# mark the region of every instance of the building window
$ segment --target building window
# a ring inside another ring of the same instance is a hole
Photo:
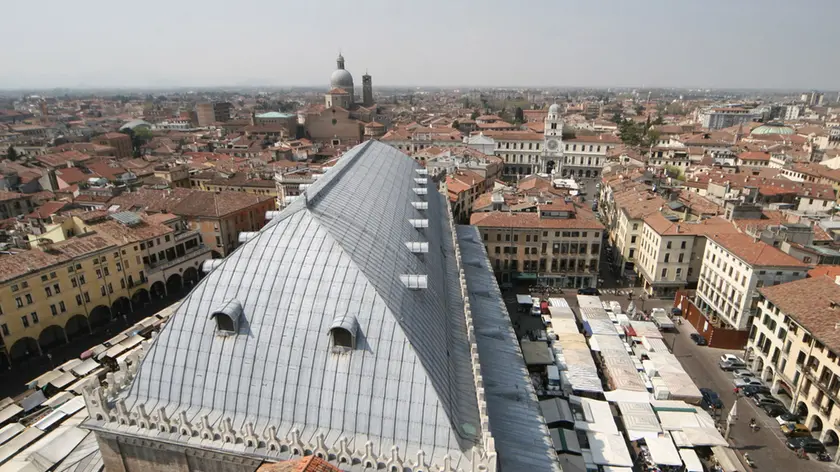
[[[16,297],[15,299],[17,307],[19,308],[23,307],[23,302],[21,298],[22,297]]]
[[[638,223],[634,223],[632,228],[634,232],[635,231],[638,230]]]
[[[52,291],[51,287],[45,287],[44,289],[47,297],[51,297],[52,295]]]
[[[678,262],[682,263],[684,258],[684,253],[680,253],[678,257]]]
[[[73,288],[77,288],[78,284],[77,280],[74,278],[72,278],[71,281],[71,285]]]
[[[28,328],[29,326],[29,318],[26,316],[22,316],[21,319],[24,328]]]
[[[111,283],[108,283],[108,292],[112,294],[113,294],[113,290],[112,285]]]
[[[103,272],[105,276],[109,276],[109,270],[107,266],[106,266],[104,267],[103,268]]]
[[[80,285],[84,285],[86,282],[84,275],[80,275],[79,278],[79,283]]]
[[[81,306],[82,304],[82,300],[81,295],[76,295],[75,298],[78,306]]]
[[[33,300],[31,294],[26,294],[25,297],[27,304],[32,304],[33,302]]]
[[[672,242],[670,241],[668,241],[666,245],[666,249],[671,249],[672,247]]]
[[[57,305],[50,305],[50,309],[53,316],[56,316],[58,312],[56,306]]]
[[[84,292],[84,299],[86,303],[89,303],[90,301],[90,297],[88,292]]]
[[[11,287],[12,292],[15,292],[19,290],[19,286],[16,284],[12,284]]]
[[[59,309],[61,313],[65,313],[66,311],[66,306],[64,302],[62,301],[60,302],[59,303]]]
[[[56,294],[60,294],[61,293],[60,286],[59,284],[54,284],[53,287],[54,291]]]
[[[663,268],[661,272],[661,278],[666,278],[667,276],[667,268]]]
[[[666,253],[664,258],[664,262],[667,263],[669,262],[670,258],[670,253]]]
[[[2,329],[2,332],[4,336],[9,336],[10,334],[7,324],[3,323],[4,324],[0,325],[0,329]]]
[[[100,269],[96,269],[96,272],[95,270],[98,279],[101,279],[103,277]]]
[[[104,285],[100,287],[101,291],[101,296],[105,296],[106,294],[106,288]]]

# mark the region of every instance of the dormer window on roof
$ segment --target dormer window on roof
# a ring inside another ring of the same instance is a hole
[[[405,274],[400,276],[400,281],[408,288],[413,290],[417,290],[424,289],[428,288],[428,280],[427,275],[417,275]]]
[[[414,182],[418,185],[427,185],[428,181],[428,179],[424,178],[414,178]]]
[[[418,229],[423,228],[428,228],[429,226],[429,220],[427,219],[409,219],[409,222],[413,227]]]
[[[355,315],[349,314],[345,314],[336,318],[332,323],[329,331],[332,345],[332,352],[344,352],[356,348],[356,342],[359,329],[359,324]]]
[[[428,208],[428,202],[415,201],[413,202],[412,203],[413,207],[418,210],[427,210]]]
[[[239,243],[245,243],[257,236],[260,232],[240,232],[238,236],[238,239]]]
[[[413,189],[416,194],[419,195],[427,195],[428,193],[428,189],[426,188],[418,187]]]
[[[242,304],[237,300],[233,299],[226,302],[218,309],[213,311],[210,317],[215,320],[217,328],[217,334],[224,335],[237,335],[243,313],[243,309]]]

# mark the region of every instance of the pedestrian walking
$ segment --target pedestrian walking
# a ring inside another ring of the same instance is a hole
[[[738,397],[740,393],[740,388],[736,386],[733,391],[733,392],[737,398]]]

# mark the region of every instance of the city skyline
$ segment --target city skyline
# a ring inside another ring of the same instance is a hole
[[[840,65],[831,59],[831,19],[840,13],[840,5],[824,0],[810,1],[808,22],[790,21],[803,15],[802,5],[752,0],[739,3],[739,9],[717,0],[698,5],[649,0],[642,3],[578,2],[568,5],[541,2],[526,9],[511,9],[499,1],[485,2],[480,9],[462,2],[450,3],[433,0],[420,4],[392,4],[377,0],[351,5],[329,0],[315,6],[307,4],[278,5],[259,0],[239,4],[239,15],[233,15],[218,0],[202,3],[203,9],[151,0],[127,14],[100,0],[85,0],[79,4],[48,3],[46,7],[17,2],[11,5],[10,17],[21,19],[9,25],[11,37],[24,38],[0,54],[0,59],[13,73],[0,76],[0,89],[91,88],[272,87],[320,87],[340,50],[347,59],[347,68],[357,77],[369,71],[377,87],[610,87],[785,90],[834,89]],[[784,39],[770,32],[785,31]]]

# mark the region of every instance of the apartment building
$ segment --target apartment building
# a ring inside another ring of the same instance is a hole
[[[612,250],[612,262],[614,271],[629,279],[635,279],[636,261],[641,243],[641,236],[644,225],[644,218],[651,214],[661,211],[666,202],[662,197],[647,192],[647,187],[643,184],[637,184],[621,189],[613,194],[600,208],[607,222]]]
[[[833,278],[818,276],[775,286],[761,288],[756,317],[751,330],[746,350],[748,363],[751,369],[771,386],[771,391],[794,412],[803,416],[805,425],[828,446],[837,445],[840,428],[840,336],[840,287]]]
[[[743,331],[749,328],[757,309],[758,297],[757,289],[805,278],[809,266],[769,245],[743,234],[713,234],[708,236],[702,262],[695,303],[712,325]]]
[[[486,131],[477,137],[485,139],[493,139],[492,153],[497,157],[501,158],[504,164],[502,172],[505,176],[528,175],[539,172],[542,160],[544,136],[533,131]],[[469,138],[476,138],[476,135]]]
[[[458,222],[467,222],[472,211],[474,203],[478,197],[492,189],[493,181],[469,170],[456,170],[446,175],[445,180],[447,194],[452,210],[453,219]]]
[[[51,237],[37,240],[34,249],[0,256],[0,341],[7,361],[18,361],[30,356],[42,354],[44,350],[101,326],[149,301],[152,295],[161,296],[199,281],[199,265],[210,256],[210,250],[202,245],[198,232],[187,230],[183,222],[172,214],[164,218],[127,212],[109,214],[103,211],[77,213],[55,219],[48,233]]]
[[[737,233],[737,229],[731,222],[719,217],[698,221],[682,221],[669,219],[659,211],[647,215],[644,219],[636,266],[643,281],[643,287],[649,295],[662,297],[675,295],[678,290],[695,286],[699,279],[708,234],[716,234]]]
[[[203,127],[213,125],[211,124],[230,121],[232,116],[233,106],[230,102],[221,102],[211,103],[207,103],[200,103],[196,105],[196,110],[198,125]]]
[[[214,258],[226,256],[239,245],[239,233],[257,231],[265,225],[265,212],[276,209],[276,199],[269,195],[256,195],[251,193],[226,191],[212,192],[177,188],[168,190],[141,189],[136,192],[125,193],[109,200],[109,208],[120,211],[144,211],[148,213],[169,213],[183,217],[190,228],[199,231],[205,245],[211,248]]]
[[[16,192],[0,191],[0,219],[5,219],[27,214],[34,210],[35,206],[31,200],[31,196]]]
[[[597,285],[599,263],[604,226],[585,210],[567,202],[554,202],[537,205],[535,212],[503,212],[497,211],[474,213],[469,223],[478,227],[497,277],[503,283],[511,283],[515,281],[529,281],[566,288],[580,288],[593,287]]]
[[[742,108],[730,107],[732,108],[714,108],[706,110],[700,113],[699,118],[702,127],[710,130],[727,128],[752,121],[758,117],[750,110]]]
[[[116,132],[110,132],[94,137],[90,142],[104,146],[111,146],[114,150],[114,156],[119,159],[132,157],[133,153],[132,138],[127,134]]]

